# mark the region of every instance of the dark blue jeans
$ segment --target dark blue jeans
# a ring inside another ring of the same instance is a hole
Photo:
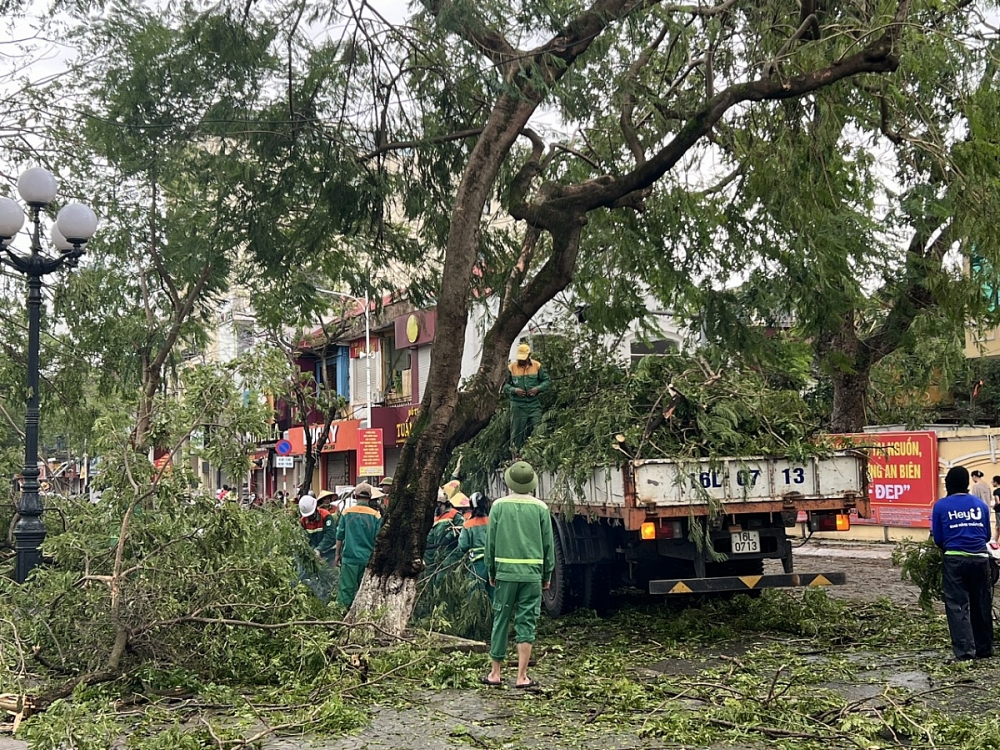
[[[943,559],[943,589],[946,612],[955,658],[960,660],[993,656],[993,627],[989,560],[985,557],[944,554]]]

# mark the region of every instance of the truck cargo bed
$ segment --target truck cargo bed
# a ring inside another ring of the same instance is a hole
[[[752,512],[781,513],[792,509],[804,511],[851,508],[864,518],[870,513],[867,486],[867,457],[855,451],[838,451],[828,456],[808,458],[802,461],[765,457],[675,460],[659,459],[637,460],[620,467],[598,467],[582,485],[577,486],[546,473],[540,473],[536,495],[558,512],[583,513],[594,516],[621,519],[628,528],[637,528],[645,519],[702,516],[717,513],[738,514]],[[493,492],[506,495],[501,479]]]

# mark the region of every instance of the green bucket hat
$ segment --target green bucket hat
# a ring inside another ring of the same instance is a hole
[[[506,471],[504,476],[505,482],[509,489],[516,493],[526,494],[535,490],[538,483],[538,479],[536,474],[531,465],[523,461],[518,461],[511,465]]]

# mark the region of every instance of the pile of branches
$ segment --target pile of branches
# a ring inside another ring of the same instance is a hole
[[[808,366],[786,368],[773,373],[711,349],[646,357],[629,365],[613,362],[601,347],[588,347],[577,342],[563,351],[550,344],[546,363],[554,385],[543,397],[545,414],[542,428],[527,442],[522,455],[534,465],[555,472],[571,467],[587,471],[594,466],[619,464],[627,458],[693,459],[740,455],[779,455],[794,458],[824,450],[814,439],[821,429],[821,410],[810,401]],[[485,482],[490,469],[509,458],[509,418],[503,408],[490,426],[463,450],[464,463],[471,475],[480,470],[479,482]]]
[[[9,645],[0,651],[4,664],[0,693],[25,694],[29,683],[33,710],[43,710],[81,686],[119,680],[128,681],[157,670],[185,673],[200,681],[248,685],[272,685],[283,675],[320,675],[350,630],[302,583],[318,573],[320,565],[291,514],[280,508],[249,509],[179,492],[164,483],[142,499],[109,489],[96,505],[79,498],[55,501],[68,524],[65,533],[50,533],[43,548],[47,564],[37,569],[25,587],[0,577],[0,641]]]

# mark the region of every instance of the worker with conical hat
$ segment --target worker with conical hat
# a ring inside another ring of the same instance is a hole
[[[438,492],[434,523],[428,534],[425,552],[425,563],[428,569],[437,569],[446,564],[451,557],[457,546],[457,542],[461,527],[464,519],[452,505],[444,489],[440,488]]]
[[[482,492],[474,492],[469,499],[470,515],[465,521],[459,538],[457,550],[459,554],[467,557],[471,579],[476,590],[485,591],[492,602],[493,588],[489,583],[485,560],[485,544],[489,519],[488,514],[488,500]]]
[[[540,362],[532,358],[530,345],[521,342],[516,351],[516,359],[509,364],[504,391],[509,398],[511,413],[511,454],[517,458],[524,443],[541,422],[543,414],[539,396],[550,387],[551,380]]]

